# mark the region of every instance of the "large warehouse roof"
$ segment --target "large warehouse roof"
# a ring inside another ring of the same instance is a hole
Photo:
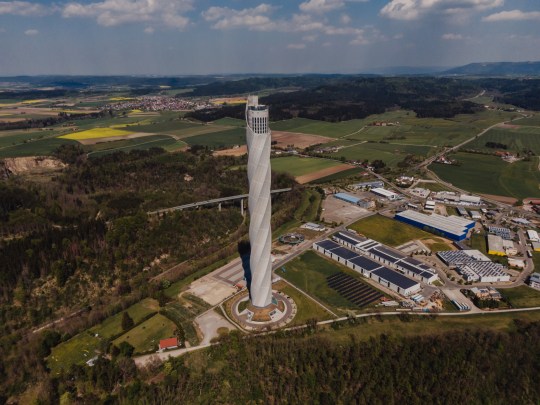
[[[417,282],[412,280],[405,276],[395,271],[385,267],[380,268],[375,270],[372,273],[385,280],[405,290],[406,290],[418,284]]]
[[[361,199],[345,193],[336,193],[334,196],[334,197],[339,199],[353,204],[357,204]]]
[[[395,217],[407,219],[418,222],[430,227],[451,233],[456,235],[460,235],[467,232],[469,227],[474,226],[475,222],[455,216],[444,217],[444,216],[436,214],[427,215],[411,210],[407,210],[397,214]]]

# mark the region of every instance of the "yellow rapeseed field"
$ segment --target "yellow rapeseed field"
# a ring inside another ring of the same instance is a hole
[[[110,128],[93,128],[93,129],[72,133],[58,137],[61,138],[73,140],[82,140],[89,139],[102,138],[122,136],[126,136],[132,134],[133,132],[122,130]]]

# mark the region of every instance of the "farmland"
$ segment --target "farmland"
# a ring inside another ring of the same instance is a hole
[[[375,240],[379,242],[393,246],[397,246],[414,239],[432,239],[433,235],[422,230],[402,222],[379,215],[374,215],[361,220],[351,225],[350,228],[367,237]]]
[[[98,138],[119,137],[130,135],[133,132],[111,128],[95,128],[92,129],[60,136],[59,138],[65,139],[78,140],[94,139]]]
[[[466,153],[458,153],[452,156],[459,161],[460,166],[433,164],[430,167],[441,179],[450,183],[457,187],[473,192],[505,196],[521,199],[528,197],[540,197],[540,173],[538,169],[538,158],[534,157],[528,162],[521,161],[510,164],[494,156]]]
[[[88,151],[88,156],[93,157],[97,157],[116,152],[117,151],[128,152],[135,149],[142,150],[153,148],[162,148],[170,152],[180,149],[187,146],[187,144],[180,140],[176,140],[167,135],[155,135],[153,136],[148,136],[140,138],[109,142],[97,144],[85,147],[85,151]]]
[[[340,165],[340,163],[335,161],[322,159],[310,158],[304,158],[293,156],[287,156],[289,157],[276,158],[271,160],[272,170],[279,172],[286,172],[296,177],[309,174],[318,171]]]
[[[235,128],[231,129],[223,130],[216,132],[203,134],[184,138],[184,141],[191,145],[200,145],[207,146],[211,148],[225,148],[245,144],[245,129],[241,128]]]
[[[470,149],[481,150],[493,152],[498,149],[495,149],[486,147],[486,142],[492,142],[506,145],[509,147],[506,150],[513,152],[521,152],[524,150],[532,150],[535,155],[540,155],[540,127],[528,126],[517,126],[513,128],[496,128],[491,130],[480,138],[475,139],[472,143],[467,144],[465,148]],[[521,124],[521,120],[517,122]]]
[[[56,138],[44,138],[36,141],[26,143],[22,143],[9,147],[0,150],[0,158],[12,157],[35,156],[51,155],[58,147],[64,144],[77,144],[77,142],[72,140]]]

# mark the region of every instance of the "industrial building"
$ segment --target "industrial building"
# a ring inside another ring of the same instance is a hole
[[[538,231],[532,230],[527,230],[527,235],[529,240],[536,242],[538,242],[540,241],[540,237],[537,232]]]
[[[382,188],[372,188],[370,191],[375,194],[381,197],[388,199],[388,200],[393,201],[397,200],[401,197],[398,194],[386,189]]]
[[[384,188],[384,183],[383,181],[375,180],[376,181],[372,181],[362,182],[350,185],[351,188],[355,190],[371,188]]]
[[[456,208],[459,215],[463,217],[467,217],[469,216],[468,212],[465,208],[461,207],[458,207]]]
[[[413,278],[418,279],[430,285],[438,279],[435,269],[430,267],[415,259],[409,257],[398,251],[376,241],[348,232],[339,232],[332,236],[334,241],[339,243],[368,257],[375,260],[383,265],[387,265],[395,268],[406,275]]]
[[[490,234],[487,235],[488,250],[488,254],[492,255],[505,256],[507,255],[505,250],[504,248],[503,241],[502,237],[496,235]]]
[[[437,252],[437,255],[447,266],[452,267],[463,264],[474,262],[491,262],[491,259],[484,255],[484,254],[477,250],[469,249],[471,250],[449,251],[441,251]]]
[[[406,277],[397,271],[385,267],[379,263],[364,256],[358,254],[344,247],[333,241],[327,240],[313,243],[313,249],[362,274],[364,277],[372,279],[378,283],[404,296],[410,296],[418,291],[422,288],[419,283]]]
[[[510,281],[510,277],[507,273],[503,271],[504,267],[498,263],[488,262],[472,262],[470,263],[457,266],[456,269],[463,277],[467,282],[503,282]]]
[[[482,204],[482,201],[480,197],[466,195],[464,194],[458,194],[454,192],[444,191],[433,193],[432,195],[434,199],[444,202],[448,204],[468,206],[478,206]]]
[[[532,273],[529,280],[529,286],[535,289],[540,290],[540,273]]]
[[[531,242],[532,247],[535,252],[540,252],[540,242]]]
[[[409,210],[407,210],[395,215],[395,219],[399,220],[432,233],[445,237],[455,241],[460,241],[466,239],[469,230],[475,226],[475,222],[464,219],[453,215],[448,217],[436,214],[429,215]]]
[[[356,197],[346,193],[337,193],[333,196],[338,199],[361,207],[367,209],[372,208],[376,205],[375,204],[374,202],[367,199],[364,199]]]
[[[435,201],[431,200],[427,200],[425,203],[424,208],[424,210],[429,211],[434,211],[435,209]]]
[[[488,232],[495,235],[502,237],[503,239],[510,240],[512,239],[511,233],[510,229],[502,227],[493,226],[489,226],[488,228]]]
[[[474,220],[481,220],[482,218],[482,216],[480,212],[478,211],[470,211],[470,217]]]

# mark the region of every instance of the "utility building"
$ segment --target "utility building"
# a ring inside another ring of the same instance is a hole
[[[428,215],[410,210],[408,210],[395,215],[395,219],[396,219],[440,236],[446,237],[455,241],[460,241],[466,239],[468,232],[475,226],[475,222],[462,218],[453,215],[448,217],[436,214]]]

